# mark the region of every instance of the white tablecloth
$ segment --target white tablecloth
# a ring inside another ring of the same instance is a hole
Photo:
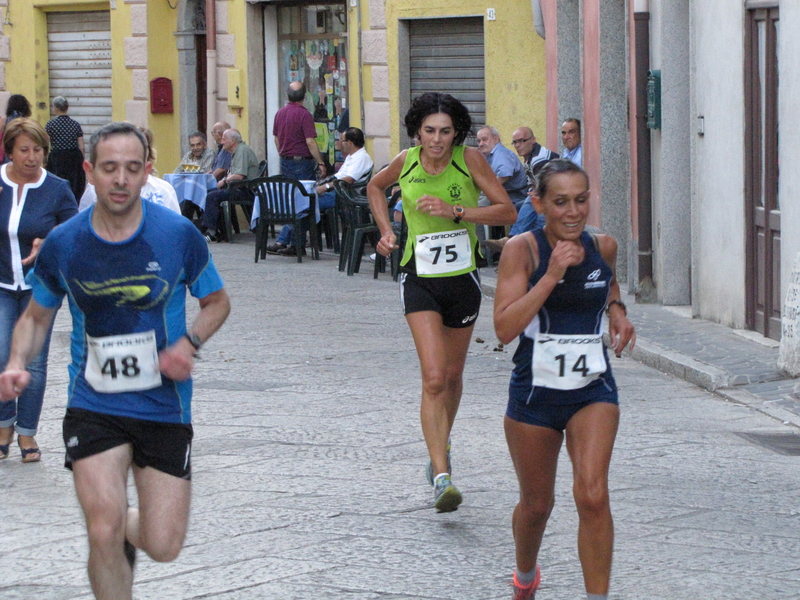
[[[214,190],[217,186],[217,182],[212,174],[196,173],[176,173],[172,174],[165,174],[164,179],[174,187],[180,203],[186,201],[190,201],[196,205],[202,210],[204,210],[208,191]]]
[[[308,211],[310,198],[295,190],[295,209],[298,214]],[[251,221],[251,229],[255,229],[260,215],[260,204],[257,200],[254,205]],[[300,182],[309,194],[315,194],[316,185],[316,181],[312,180],[301,180]],[[320,221],[319,205],[315,202],[315,212],[316,222]]]

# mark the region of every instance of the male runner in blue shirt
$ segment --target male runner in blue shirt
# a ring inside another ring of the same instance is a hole
[[[66,466],[72,470],[77,496],[85,515],[90,547],[88,567],[90,581],[96,599],[131,600],[135,548],[140,548],[156,561],[174,561],[181,549],[187,530],[190,500],[191,455],[191,372],[196,351],[223,324],[230,310],[229,300],[202,236],[190,221],[164,207],[141,201],[140,192],[152,167],[146,160],[146,141],[136,127],[127,123],[110,123],[93,134],[89,160],[83,166],[97,193],[97,204],[53,230],[44,242],[28,280],[34,295],[15,329],[10,360],[0,378],[0,400],[15,398],[31,379],[24,367],[37,355],[49,325],[64,296],[68,295],[73,322],[67,411],[62,429],[67,450]],[[186,290],[199,299],[200,310],[187,333],[185,310]],[[127,475],[132,468],[138,496],[138,509],[127,506]]]

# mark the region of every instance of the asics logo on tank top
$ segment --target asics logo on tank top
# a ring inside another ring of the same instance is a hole
[[[409,183],[426,183],[426,179],[414,177],[412,177],[409,179]]]
[[[587,277],[588,281],[584,285],[584,289],[602,288],[606,285],[606,281],[597,281],[601,274],[601,269],[597,269],[589,273]]]

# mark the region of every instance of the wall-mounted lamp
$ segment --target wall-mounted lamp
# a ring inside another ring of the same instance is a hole
[[[13,23],[11,22],[10,15],[10,3],[6,8],[6,13],[4,21],[3,19],[3,24],[7,26],[13,26]]]

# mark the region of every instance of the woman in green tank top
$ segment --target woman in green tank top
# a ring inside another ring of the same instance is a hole
[[[448,94],[427,93],[416,98],[405,118],[408,136],[417,140],[417,146],[402,152],[370,181],[367,191],[374,219],[382,234],[376,250],[385,257],[398,247],[389,219],[384,191],[397,181],[401,186],[404,215],[408,225],[408,240],[401,263],[404,271],[400,286],[405,315],[413,336],[420,361],[422,376],[421,423],[430,459],[427,471],[428,480],[434,487],[434,505],[441,512],[456,510],[461,501],[461,495],[450,479],[450,433],[461,398],[463,373],[468,348],[480,304],[480,288],[476,273],[475,254],[477,250],[475,224],[510,225],[516,221],[516,210],[482,154],[475,148],[462,145],[472,126],[468,110],[460,102]],[[481,190],[489,200],[490,206],[478,207],[478,195]],[[472,298],[467,302],[460,301],[466,296]]]

